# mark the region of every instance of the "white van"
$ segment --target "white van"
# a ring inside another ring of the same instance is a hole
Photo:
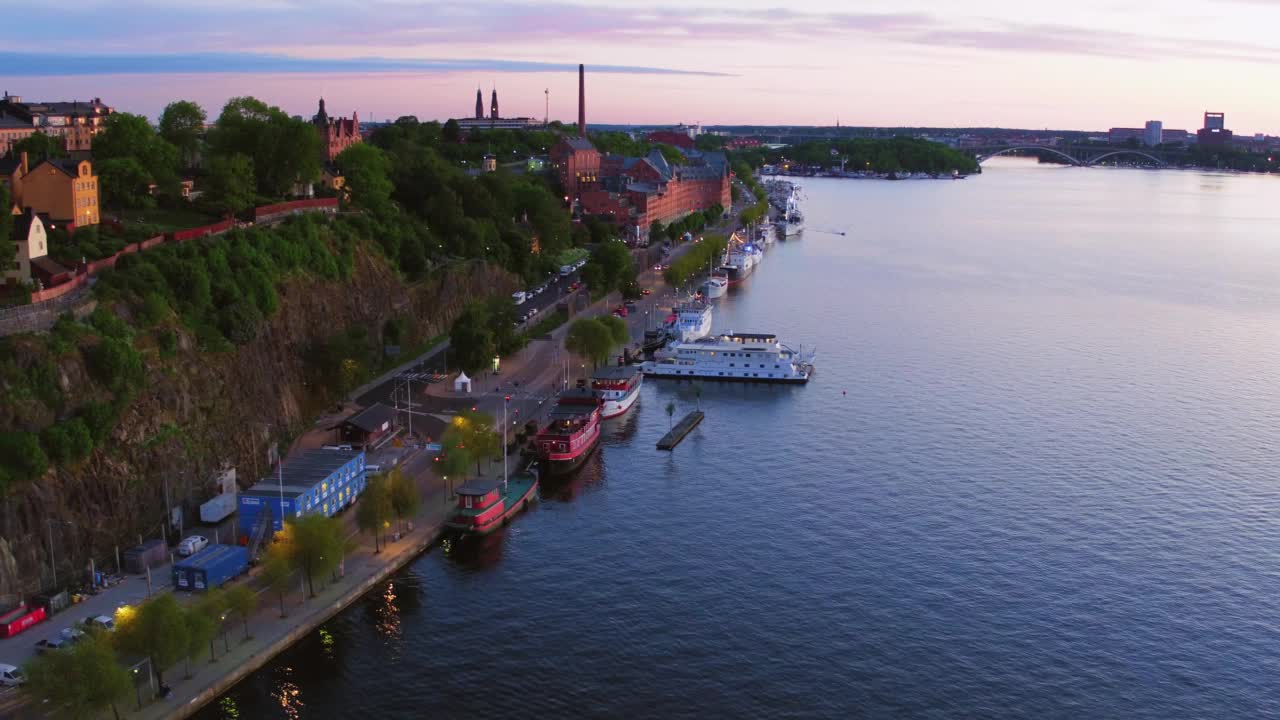
[[[566,276],[570,275],[573,271],[575,269],[573,265],[565,265],[560,268],[560,276]]]
[[[526,301],[527,297],[527,293],[523,292],[523,291],[512,293],[512,298],[516,305],[522,304]]]
[[[0,664],[0,685],[12,687],[22,685],[26,680],[19,669],[15,666],[7,664]]]
[[[198,535],[187,537],[180,542],[177,547],[177,552],[179,556],[187,557],[196,553],[208,546],[209,542],[207,538]]]

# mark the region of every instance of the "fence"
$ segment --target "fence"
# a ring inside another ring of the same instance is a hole
[[[335,213],[338,208],[338,200],[334,198],[318,198],[280,203],[254,208],[254,222],[273,222],[286,216],[302,212],[316,212]]]

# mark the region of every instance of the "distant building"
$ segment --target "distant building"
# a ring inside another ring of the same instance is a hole
[[[484,172],[494,172],[497,168],[496,157],[492,154],[484,154],[482,161],[482,168]]]
[[[33,168],[29,167],[27,153],[21,153],[19,157],[0,162],[0,181],[8,185],[14,206],[21,208],[29,208],[71,229],[77,227],[99,224],[99,196],[98,179],[89,160],[77,161],[66,159],[47,159]]]
[[[1153,120],[1145,123],[1143,140],[1143,144],[1147,146],[1155,146],[1160,145],[1163,141],[1163,121]]]
[[[1209,112],[1204,112],[1204,126],[1197,133],[1197,143],[1206,146],[1222,146],[1231,144],[1233,135],[1231,131],[1225,128],[1225,113]]]
[[[694,140],[688,133],[671,130],[664,130],[650,132],[645,136],[646,140],[653,143],[659,143],[671,145],[682,150],[693,150],[695,146]]]
[[[13,143],[39,131],[63,140],[64,148],[69,152],[85,152],[90,150],[92,137],[103,129],[106,117],[114,112],[113,108],[102,103],[100,98],[94,98],[90,101],[26,102],[20,96],[10,95],[6,92],[0,99],[0,152],[7,154]]]
[[[388,435],[395,432],[396,424],[396,413],[394,409],[380,403],[376,403],[346,419],[337,428],[340,441],[356,447],[367,448],[376,445]]]
[[[489,117],[485,116],[484,112],[483,97],[481,89],[477,88],[474,118],[454,118],[461,130],[524,130],[544,127],[544,121],[526,117],[510,118],[502,118],[499,113],[499,105],[495,87],[492,92]]]
[[[312,122],[320,133],[322,145],[322,159],[327,162],[331,162],[343,151],[352,145],[362,141],[358,113],[354,112],[352,118],[332,118],[328,116],[325,107],[325,101],[321,97],[317,114],[313,117]]]
[[[725,149],[737,149],[756,148],[761,146],[761,142],[757,139],[753,138],[732,138],[726,141],[724,145]]]
[[[1108,132],[1108,143],[1113,144],[1122,144],[1130,140],[1142,141],[1145,134],[1145,129],[1141,128],[1120,128],[1112,127]]]
[[[1188,142],[1190,138],[1190,134],[1187,130],[1177,129],[1162,129],[1161,142],[1165,144],[1184,144]]]

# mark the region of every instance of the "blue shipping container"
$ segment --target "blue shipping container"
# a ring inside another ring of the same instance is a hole
[[[272,533],[282,529],[282,521],[311,513],[321,513],[331,516],[351,504],[366,486],[365,455],[362,451],[309,450],[301,452],[285,461],[279,476],[264,478],[254,486],[239,493],[238,507],[239,535],[244,543],[252,537],[259,513],[265,508],[270,511]]]
[[[248,567],[247,548],[235,545],[212,545],[181,562],[173,565],[173,580],[175,589],[199,591],[219,587],[227,581],[245,572]]]

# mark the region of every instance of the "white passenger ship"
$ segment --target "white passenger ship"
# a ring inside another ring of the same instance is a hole
[[[638,398],[643,379],[642,373],[635,366],[604,367],[594,373],[591,379],[591,389],[601,404],[601,419],[609,419],[625,414],[634,404]]]
[[[682,378],[716,380],[732,380],[803,384],[809,380],[814,370],[815,352],[799,352],[779,343],[774,334],[728,333],[723,335],[692,342],[677,342],[667,346],[653,360],[644,362],[640,367],[645,374],[663,378]]]
[[[786,205],[782,215],[777,224],[780,236],[784,238],[798,235],[804,228],[804,218],[798,206],[799,186],[794,186],[786,201]]]
[[[673,308],[672,313],[674,320],[668,324],[667,331],[670,338],[678,342],[691,342],[705,337],[710,334],[712,325],[712,309],[710,304],[700,301],[692,300],[677,305]]]

